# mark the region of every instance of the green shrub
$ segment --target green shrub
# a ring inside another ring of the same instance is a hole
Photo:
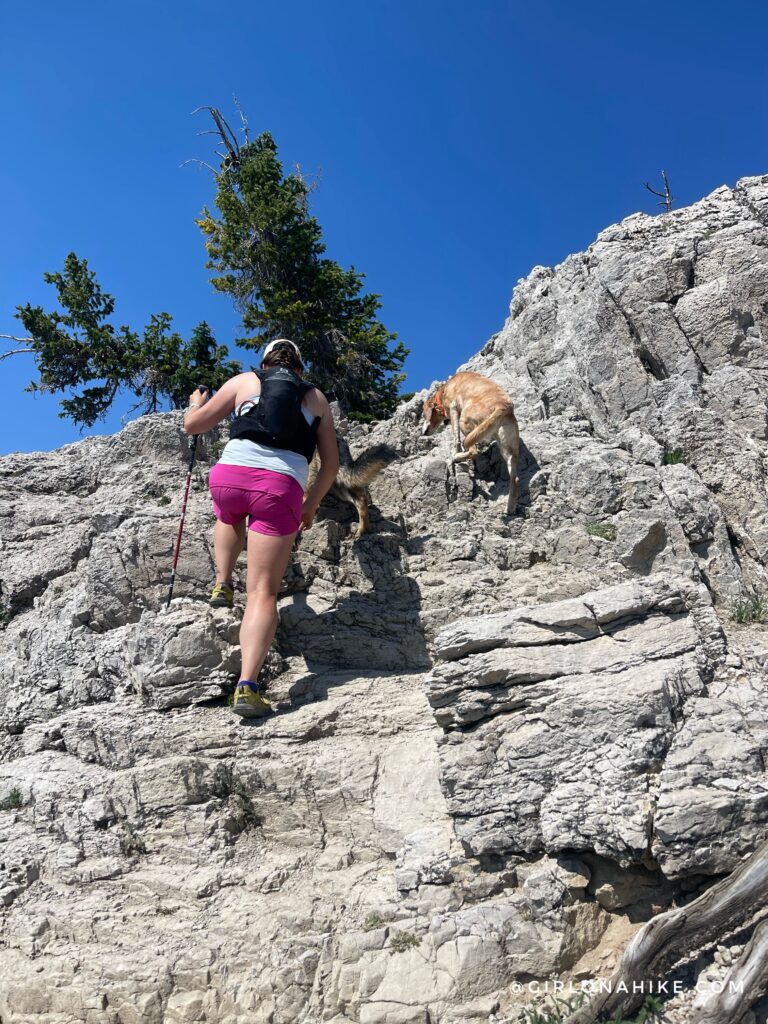
[[[21,808],[23,805],[23,800],[21,792],[18,788],[13,788],[6,797],[0,800],[0,811],[7,810],[13,810]]]
[[[372,912],[368,914],[362,928],[366,931],[374,930],[384,925],[385,921],[378,912]]]
[[[241,832],[247,831],[262,824],[263,820],[256,810],[246,786],[240,779],[234,779],[231,789],[231,798],[236,809],[238,822]]]
[[[133,824],[127,821],[122,821],[122,833],[120,836],[119,842],[121,853],[125,856],[131,856],[136,854],[143,855],[147,853],[146,846],[141,836]]]
[[[411,933],[394,931],[390,938],[392,950],[399,953],[405,952],[408,950],[419,946],[421,942],[421,938]]]
[[[159,498],[158,503],[159,505],[164,506],[170,504],[171,499],[167,495],[163,495]]]
[[[596,536],[609,541],[614,541],[616,538],[616,527],[611,523],[588,523],[586,526],[586,532],[592,536]]]

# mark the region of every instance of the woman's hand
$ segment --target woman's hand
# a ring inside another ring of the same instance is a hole
[[[189,404],[192,405],[194,404],[200,407],[207,401],[210,393],[207,388],[199,388],[189,396]]]
[[[301,519],[298,531],[300,533],[312,526],[318,507],[316,504],[304,501],[301,514]]]
[[[240,374],[226,381],[212,397],[209,389],[202,387],[198,389],[190,395],[190,402],[193,407],[188,407],[184,414],[184,428],[188,434],[198,435],[209,430],[224,419],[234,410],[236,397],[239,387],[245,374]]]

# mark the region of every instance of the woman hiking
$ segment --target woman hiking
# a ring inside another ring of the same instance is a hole
[[[277,596],[296,534],[311,526],[320,503],[336,477],[339,465],[335,428],[328,401],[320,391],[300,378],[304,368],[299,347],[285,338],[268,343],[259,370],[239,374],[227,381],[208,402],[202,390],[192,393],[183,426],[190,435],[204,433],[234,412],[229,439],[217,464],[210,470],[209,483],[215,515],[214,546],[217,575],[210,602],[214,606],[233,607],[232,573],[239,554],[247,544],[247,600],[240,631],[242,667],[232,711],[246,718],[268,714],[272,706],[259,690],[257,678],[277,628]],[[304,496],[310,462],[316,447],[322,464],[310,491]]]

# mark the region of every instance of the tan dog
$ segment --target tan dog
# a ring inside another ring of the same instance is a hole
[[[463,371],[453,376],[432,396],[425,401],[423,411],[425,421],[424,434],[429,435],[445,422],[450,422],[454,441],[453,463],[474,458],[478,453],[478,444],[496,439],[509,471],[510,483],[506,512],[509,516],[515,514],[519,493],[519,479],[517,471],[519,455],[519,431],[511,399],[499,385],[478,373]]]

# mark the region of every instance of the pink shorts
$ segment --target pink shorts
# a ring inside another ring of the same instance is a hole
[[[286,474],[264,469],[218,464],[212,467],[209,476],[209,486],[217,519],[226,524],[233,525],[248,517],[248,529],[270,536],[285,536],[295,533],[299,529],[303,499],[303,489],[296,479]]]

